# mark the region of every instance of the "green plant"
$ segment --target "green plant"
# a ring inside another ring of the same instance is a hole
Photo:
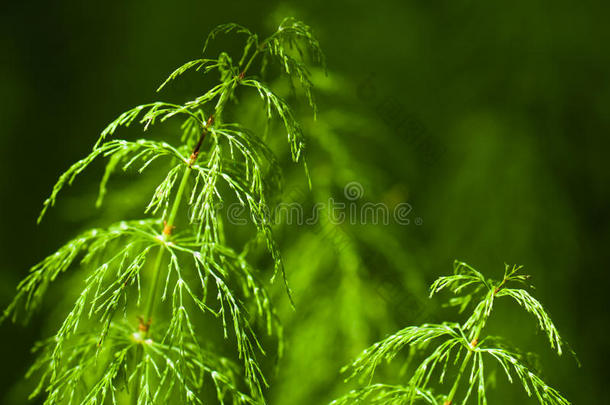
[[[499,281],[487,279],[479,272],[465,263],[455,261],[454,275],[441,277],[432,284],[430,296],[448,288],[457,296],[448,301],[450,305],[459,307],[460,312],[476,302],[473,312],[464,323],[425,324],[405,328],[363,351],[349,367],[353,370],[350,379],[357,376],[370,379],[367,386],[353,391],[331,403],[337,405],[357,403],[382,404],[401,404],[424,403],[449,405],[457,402],[461,394],[461,404],[466,404],[475,390],[478,404],[487,404],[486,393],[490,380],[485,359],[494,360],[504,372],[510,382],[517,379],[530,397],[534,395],[541,404],[564,405],[571,403],[557,391],[546,384],[534,371],[526,355],[511,347],[502,337],[489,335],[483,336],[483,331],[492,312],[496,298],[509,297],[536,318],[539,327],[546,335],[552,348],[560,355],[564,344],[550,318],[541,305],[527,290],[509,286],[515,283],[525,283],[528,276],[519,274],[520,266],[506,266],[503,279]],[[411,353],[405,367],[409,369],[409,361],[429,348],[429,353],[413,371],[406,385],[373,384],[372,379],[378,365],[385,360],[389,361],[396,357],[406,345],[411,347]],[[436,378],[441,385],[449,375],[450,388],[443,394],[436,393],[430,385]],[[451,375],[450,366],[455,366],[458,370]]]
[[[264,353],[259,332],[260,328],[275,337],[281,355],[281,328],[259,272],[250,264],[248,254],[262,244],[272,259],[275,275],[282,275],[286,284],[283,264],[267,215],[281,186],[281,172],[274,155],[262,138],[238,123],[225,119],[227,108],[234,104],[243,89],[253,89],[262,98],[267,119],[278,116],[286,131],[293,161],[301,160],[305,144],[301,127],[288,104],[263,82],[248,72],[260,60],[261,71],[272,61],[277,61],[282,71],[300,83],[311,106],[316,110],[305,59],[309,55],[317,62],[324,62],[319,45],[308,26],[293,19],[285,19],[274,34],[263,40],[244,27],[233,23],[219,26],[209,34],[203,50],[205,58],[193,60],[176,69],[158,90],[189,70],[219,73],[220,82],[199,97],[181,104],[158,102],[138,106],[124,113],[107,126],[89,155],[73,165],[60,177],[45,205],[38,221],[54,203],[60,191],[97,158],[109,158],[100,186],[98,204],[102,204],[108,182],[114,170],[135,168],[140,173],[163,158],[165,175],[144,211],[151,216],[141,220],[122,221],[107,228],[85,231],[31,269],[29,275],[19,284],[17,295],[2,317],[16,319],[22,309],[26,318],[41,304],[48,285],[74,266],[81,269],[72,276],[83,286],[55,335],[37,345],[38,358],[28,374],[40,374],[39,384],[31,396],[45,394],[44,404],[93,404],[130,402],[138,405],[164,403],[206,404],[209,395],[221,403],[247,404],[264,403],[263,390],[266,383],[258,357]],[[146,138],[134,141],[109,139],[119,128],[139,121],[145,129],[174,117],[183,117],[179,146]],[[233,199],[247,209],[255,229],[243,243],[229,242],[226,233],[227,219],[219,208]],[[210,41],[219,34],[233,32],[247,37],[237,64],[225,51],[216,58],[206,57]],[[242,366],[223,354],[210,335],[211,316],[221,323],[224,340],[232,339]]]

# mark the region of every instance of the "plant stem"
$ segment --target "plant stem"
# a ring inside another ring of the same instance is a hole
[[[242,78],[248,70],[258,54],[263,51],[268,42],[268,40],[266,40],[259,45],[251,56],[243,69],[241,73]],[[244,60],[240,61],[240,66],[242,65],[243,61]]]
[[[256,49],[256,50],[248,61],[247,63],[242,71],[242,75],[245,75],[245,73],[249,68],[253,61],[260,51],[260,49]]]
[[[184,172],[168,218],[164,226],[161,236],[163,243],[170,237],[190,175],[192,171],[192,165],[197,158],[201,146],[207,132],[207,126],[203,131],[201,136],[191,155],[189,162]],[[142,334],[140,338],[142,342],[146,339],[150,331],[151,322],[155,307],[157,291],[159,288],[159,282],[161,278],[163,260],[165,252],[164,246],[160,246],[153,268],[153,278],[146,305],[145,316],[141,321],[140,330]],[[136,373],[131,401],[132,405],[137,405],[139,393],[139,383],[140,373],[138,369]],[[137,348],[134,366],[137,367],[141,361],[143,353],[143,349],[141,345]],[[208,121],[209,126],[213,121],[212,115]]]
[[[153,271],[153,279],[151,287],[149,291],[144,321],[149,322],[151,321],[156,301],[156,296],[161,275],[162,264],[165,251],[164,246],[160,246],[155,263]],[[167,221],[162,234],[163,241],[167,240],[171,233],[180,205],[189,178],[192,171],[191,167],[187,166],[182,177],[180,184]],[[147,335],[148,330],[144,331]]]
[[[165,250],[165,246],[160,246],[153,268],[153,279],[151,287],[149,291],[146,308],[145,315],[142,321],[145,326],[140,328],[141,335],[140,338],[142,343],[146,339],[149,333],[151,324],[152,316],[155,308],[157,291],[159,288],[159,282],[161,278],[162,266]],[[189,177],[192,171],[191,167],[187,166],[183,175],[167,221],[165,224],[161,237],[164,243],[168,239],[171,233]],[[138,368],[131,398],[132,405],[137,405],[139,394],[139,386],[140,372]],[[143,348],[140,343],[137,349],[134,366],[138,367],[141,361],[143,353]]]

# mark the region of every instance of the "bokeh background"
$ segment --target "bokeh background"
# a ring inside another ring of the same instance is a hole
[[[505,263],[523,264],[533,277],[537,294],[580,359],[581,367],[568,356],[554,357],[525,314],[501,307],[493,326],[526,349],[540,353],[546,379],[576,404],[605,403],[607,395],[608,325],[610,168],[608,161],[610,118],[610,69],[608,5],[600,1],[435,2],[390,0],[377,2],[341,1],[277,2],[233,1],[212,3],[178,0],[171,2],[82,2],[62,0],[51,2],[12,2],[3,4],[0,19],[0,212],[3,220],[0,235],[0,304],[7,305],[25,271],[88,223],[102,220],[92,204],[83,204],[78,191],[88,192],[98,178],[83,178],[39,227],[34,223],[43,202],[60,172],[87,153],[104,125],[128,107],[160,97],[153,90],[173,68],[199,54],[205,35],[217,24],[234,21],[260,32],[269,32],[283,16],[293,15],[313,26],[328,57],[329,76],[315,75],[321,94],[320,121],[306,125],[313,138],[310,164],[317,200],[342,191],[341,185],[357,180],[372,201],[407,201],[412,207],[410,226],[343,229],[356,243],[316,256],[316,243],[329,247],[323,229],[279,229],[297,300],[297,311],[282,310],[289,341],[288,354],[272,381],[271,403],[321,404],[345,390],[339,370],[356,352],[400,327],[439,317],[438,303],[425,299],[425,284],[450,271],[454,258],[466,261],[491,276],[500,277]],[[44,310],[26,326],[5,323],[0,326],[0,404],[25,404],[19,382],[32,359],[29,348],[46,333]],[[524,398],[519,388],[501,382],[493,403],[513,403]],[[184,84],[171,94],[180,98],[198,92]],[[121,219],[121,210],[103,212],[104,218]],[[336,277],[336,269],[355,270]]]

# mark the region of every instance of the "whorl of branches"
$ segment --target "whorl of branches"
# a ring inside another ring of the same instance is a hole
[[[509,382],[518,381],[529,397],[535,397],[540,404],[561,405],[571,404],[558,391],[546,384],[528,363],[527,356],[511,346],[501,337],[482,334],[493,309],[495,300],[504,297],[512,298],[517,304],[533,315],[540,329],[547,337],[551,346],[561,356],[564,344],[548,314],[539,302],[526,289],[517,287],[526,283],[528,276],[520,274],[521,266],[505,266],[504,277],[498,281],[487,279],[477,270],[465,263],[456,261],[453,275],[440,277],[430,287],[430,296],[447,289],[457,296],[448,302],[463,311],[470,306],[474,306],[472,313],[464,323],[425,324],[405,328],[364,350],[344,371],[351,370],[350,379],[354,378],[368,381],[367,385],[332,402],[333,405],[353,403],[390,404],[406,404],[421,403],[449,405],[456,403],[466,404],[471,396],[476,396],[478,404],[487,404],[488,371],[494,364],[504,372]],[[397,357],[406,345],[412,348],[410,359],[419,356],[423,358],[411,373],[405,384],[394,386],[372,383],[376,368],[385,361],[390,361]],[[452,377],[447,381],[451,387],[449,392],[442,392],[437,387],[448,379],[449,373]]]

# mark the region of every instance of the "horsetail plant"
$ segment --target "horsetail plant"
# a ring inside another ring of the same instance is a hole
[[[516,380],[530,397],[534,396],[540,404],[567,405],[571,403],[538,376],[531,365],[527,355],[514,348],[502,337],[482,334],[492,312],[496,299],[506,297],[511,299],[533,316],[554,350],[561,355],[565,345],[552,321],[540,303],[526,289],[511,287],[515,283],[524,284],[529,276],[520,274],[521,266],[506,266],[502,280],[498,281],[487,279],[477,270],[465,263],[456,261],[453,275],[441,277],[431,285],[430,297],[446,288],[457,295],[449,301],[449,305],[459,307],[460,312],[475,303],[472,313],[463,324],[448,322],[407,327],[364,350],[351,365],[345,367],[343,371],[352,370],[349,380],[356,377],[368,380],[368,385],[352,391],[340,398],[333,401],[331,405],[343,405],[356,403],[377,404],[405,404],[424,403],[437,405],[466,404],[471,397],[476,397],[478,404],[487,404],[487,391],[491,383],[489,360],[497,364],[511,383]],[[406,385],[396,385],[373,383],[374,373],[381,362],[393,360],[408,345],[411,350],[405,365],[407,372],[411,363],[420,352],[429,353],[413,371]],[[434,391],[433,382],[444,383],[449,377],[450,388],[441,393]]]
[[[150,216],[140,220],[122,221],[107,228],[87,230],[32,268],[29,274],[19,285],[16,297],[2,316],[15,320],[23,309],[27,317],[39,306],[50,283],[75,266],[82,277],[82,290],[54,336],[36,345],[38,356],[29,373],[41,375],[32,396],[43,395],[45,404],[116,404],[128,402],[137,405],[168,403],[204,404],[208,395],[223,404],[265,404],[263,393],[266,382],[259,359],[264,352],[255,328],[260,324],[276,342],[281,355],[281,327],[259,273],[249,262],[248,251],[259,242],[273,259],[274,275],[282,275],[286,284],[282,259],[273,235],[268,215],[270,203],[281,186],[281,172],[274,155],[261,137],[236,122],[225,121],[225,112],[244,89],[252,89],[261,97],[268,120],[278,116],[287,134],[293,161],[301,161],[305,145],[302,130],[288,103],[250,71],[255,66],[265,67],[275,60],[285,74],[302,85],[310,105],[315,108],[306,60],[323,63],[323,54],[309,26],[291,18],[285,19],[274,34],[263,40],[242,25],[228,24],[215,28],[205,41],[204,58],[193,60],[176,69],[158,90],[189,70],[219,73],[220,82],[199,97],[181,104],[158,102],[138,106],[120,115],[102,133],[90,154],[63,173],[44,205],[39,221],[64,187],[98,158],[108,158],[97,203],[102,204],[110,176],[118,169],[134,168],[141,173],[157,160],[164,161],[165,176],[155,190],[145,212]],[[144,139],[134,141],[111,139],[117,130],[138,121],[146,129],[174,117],[182,117],[180,144]],[[219,210],[225,200],[234,198],[249,212],[255,232],[237,249],[226,240],[225,221]],[[225,340],[234,341],[241,366],[215,349],[197,323],[205,314],[218,318]],[[237,63],[224,51],[216,58],[207,57],[209,44],[218,34],[245,34],[245,45]]]

